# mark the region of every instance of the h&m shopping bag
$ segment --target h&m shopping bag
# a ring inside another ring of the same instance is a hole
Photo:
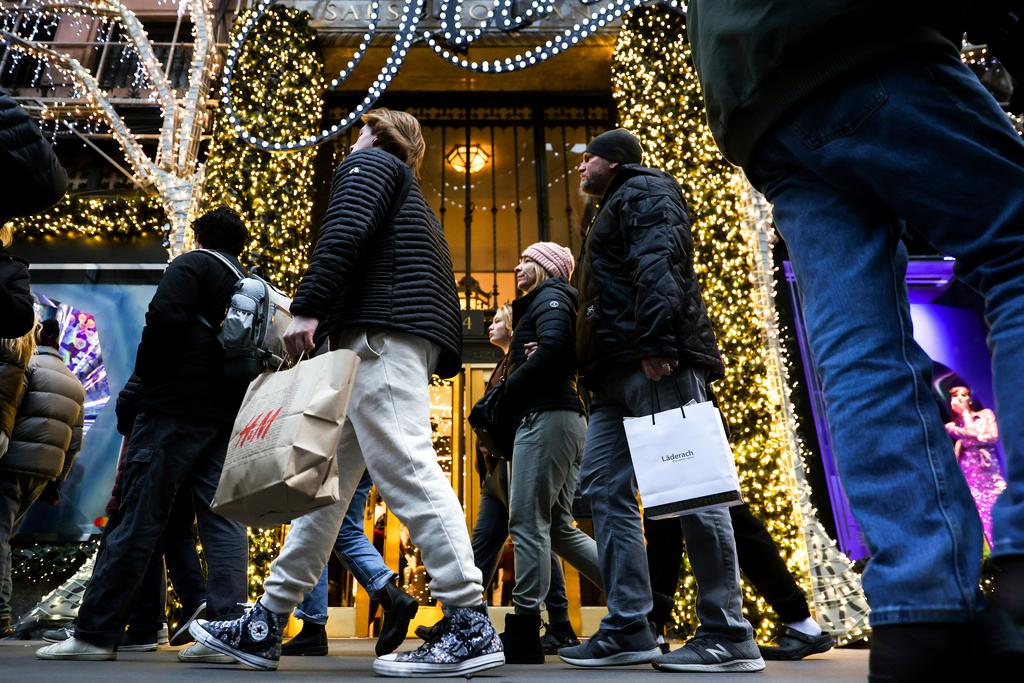
[[[710,401],[659,412],[651,416],[624,418],[624,426],[645,515],[653,519],[680,516],[718,507],[726,507],[742,503],[735,463],[718,409]]]
[[[250,384],[233,427],[218,488],[212,506],[214,512],[256,527],[276,526],[340,500],[336,454],[359,360],[351,350],[337,350],[304,360],[288,370],[262,373]]]

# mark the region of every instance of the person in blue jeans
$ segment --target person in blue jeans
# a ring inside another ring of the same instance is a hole
[[[835,452],[845,490],[872,552],[862,582],[872,609],[871,681],[918,680],[959,673],[954,669],[1024,662],[1024,407],[1018,383],[1024,374],[1024,144],[995,100],[960,59],[957,48],[937,27],[951,19],[937,5],[858,0],[749,0],[726,3],[698,0],[689,4],[688,29],[712,131],[726,158],[739,165],[773,204],[775,220],[787,246],[802,297],[809,342],[822,379]],[[956,259],[956,275],[985,298],[995,395],[1008,468],[1008,487],[994,508],[995,592],[984,605],[978,590],[982,545],[982,527],[930,390],[931,362],[914,339],[905,280],[908,253],[900,238],[909,224],[941,252]]]
[[[397,576],[385,563],[382,557],[364,533],[363,517],[369,492],[373,485],[370,475],[364,471],[351,500],[337,537],[334,551],[359,583],[384,610],[384,618],[375,649],[378,656],[392,652],[404,640],[411,620],[418,610],[418,602],[396,586],[395,580]],[[328,654],[326,627],[328,616],[328,567],[325,566],[315,587],[305,595],[304,600],[293,614],[304,622],[301,632],[282,646],[282,656],[324,656]]]

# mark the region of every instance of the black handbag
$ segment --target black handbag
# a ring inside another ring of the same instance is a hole
[[[505,394],[505,381],[507,377],[504,372],[501,380],[485,392],[484,396],[471,409],[468,420],[474,430],[481,445],[489,450],[494,456],[508,461],[512,460],[514,440],[518,425],[503,407],[503,401]]]

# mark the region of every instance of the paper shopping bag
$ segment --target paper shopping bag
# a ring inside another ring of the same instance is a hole
[[[234,424],[219,484],[212,506],[214,512],[256,527],[276,526],[339,500],[338,468],[336,454],[359,360],[351,350],[337,350],[302,361],[288,370],[263,373],[250,384]]]
[[[742,503],[735,463],[718,409],[710,401],[659,412],[651,416],[623,418],[630,453],[645,514],[652,519],[680,516],[718,507],[726,507]]]

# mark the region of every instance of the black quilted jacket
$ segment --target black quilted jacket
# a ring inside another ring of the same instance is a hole
[[[35,319],[35,315],[31,290],[29,267],[27,261],[13,255],[0,245],[0,338],[13,339],[21,337],[32,329]]]
[[[577,389],[577,376],[575,360],[575,329],[578,299],[578,293],[562,278],[554,278],[545,281],[525,296],[513,302],[513,316],[514,330],[509,355],[511,366],[506,384],[504,405],[517,418],[531,412],[557,410],[573,410],[583,412]],[[539,345],[530,358],[526,359],[525,344],[535,342]]]
[[[321,320],[316,343],[343,327],[384,327],[422,337],[440,345],[441,351],[436,372],[440,377],[452,377],[461,370],[461,315],[448,246],[439,223],[415,181],[391,225],[382,224],[404,177],[401,160],[384,150],[370,149],[351,153],[335,172],[330,202],[307,270],[293,298],[291,313]]]
[[[0,225],[14,217],[28,215],[42,211],[57,203],[67,191],[67,177],[48,142],[23,108],[14,101],[4,90],[0,88]]]
[[[581,297],[577,328],[577,362],[585,380],[616,366],[639,364],[642,358],[655,356],[668,357],[708,371],[710,380],[719,377],[724,370],[713,330],[693,268],[693,241],[685,200],[676,180],[662,171],[631,164],[622,166],[602,200],[601,207],[588,233],[574,278]]]

